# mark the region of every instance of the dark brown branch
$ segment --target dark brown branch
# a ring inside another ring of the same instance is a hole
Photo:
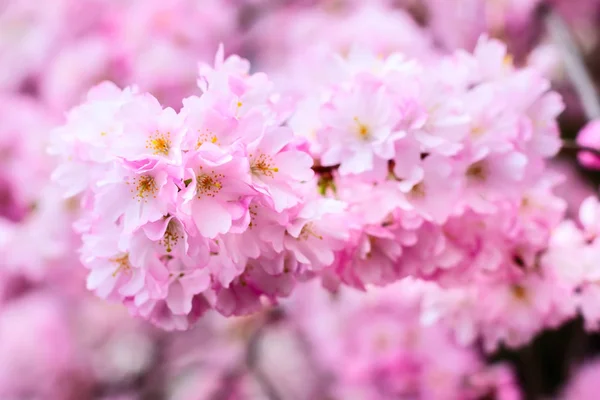
[[[340,165],[336,164],[337,165],[329,166],[313,165],[312,170],[316,173],[321,175],[326,174],[330,174],[334,171],[338,169]]]
[[[542,16],[547,30],[552,40],[558,49],[562,57],[566,72],[580,100],[588,120],[592,120],[600,117],[600,102],[598,98],[593,80],[588,72],[583,58],[578,45],[574,39],[565,21],[549,6],[545,6],[540,11]]]

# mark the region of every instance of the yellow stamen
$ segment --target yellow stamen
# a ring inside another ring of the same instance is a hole
[[[251,173],[258,175],[264,175],[270,177],[274,177],[273,173],[280,171],[277,167],[273,167],[273,162],[271,157],[264,154],[262,154],[256,159],[255,159],[251,166]]]
[[[199,135],[196,144],[196,149],[200,148],[203,143],[209,142],[213,144],[218,144],[218,139],[216,135],[215,135],[210,131],[206,130],[205,132],[200,132],[202,131],[198,130]]]
[[[147,199],[151,194],[155,199],[157,191],[158,193],[158,188],[155,181],[153,176],[147,175],[143,175],[138,177],[133,178],[133,182],[126,181],[127,186],[131,184],[136,185],[130,189],[130,192],[133,193],[133,198],[139,201],[147,201]]]
[[[358,117],[354,117],[354,120],[357,125],[357,130],[360,138],[367,140],[370,136],[370,129],[366,125],[361,122],[360,121]]]
[[[155,155],[163,155],[168,156],[171,146],[170,131],[165,134],[161,133],[157,130],[154,135],[151,136],[147,141],[146,148],[151,149]]]
[[[221,190],[222,186],[221,179],[225,176],[221,174],[217,174],[212,170],[210,174],[204,173],[199,174],[196,178],[197,182],[196,185],[197,195],[199,198],[205,195],[209,197],[214,197]]]
[[[120,273],[122,272],[129,273],[131,272],[131,266],[129,261],[128,254],[124,254],[124,255],[117,257],[115,257],[108,260],[118,265],[116,269],[111,276],[115,277]]]
[[[165,232],[161,241],[166,250],[169,254],[171,252],[173,247],[177,244],[181,236],[180,235],[177,224],[172,218],[168,224]]]
[[[322,236],[315,233],[314,230],[314,225],[312,222],[308,222],[310,223],[305,224],[302,229],[299,235],[298,240],[308,240],[311,236],[321,240],[324,238]]]

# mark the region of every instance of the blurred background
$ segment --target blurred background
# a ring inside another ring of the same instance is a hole
[[[126,308],[99,300],[85,288],[86,270],[78,263],[78,239],[70,228],[77,211],[74,201],[63,199],[49,180],[54,164],[45,149],[53,127],[64,121],[66,111],[83,100],[89,88],[107,79],[123,86],[135,84],[178,111],[183,97],[197,93],[198,61],[211,63],[221,42],[227,54],[238,54],[250,60],[254,71],[267,71],[280,86],[293,89],[300,69],[310,73],[312,52],[333,51],[345,54],[356,44],[384,56],[397,51],[424,61],[458,49],[472,50],[482,33],[505,41],[516,65],[531,65],[542,70],[564,97],[567,107],[560,120],[563,137],[572,139],[589,120],[599,117],[596,106],[586,101],[600,78],[600,1],[596,0],[173,0],[0,0],[0,298],[0,400],[170,399],[179,400],[222,399],[431,399],[600,398],[600,368],[591,363],[578,373],[580,366],[600,352],[600,337],[584,333],[581,321],[575,320],[555,330],[543,333],[526,347],[485,356],[477,346],[463,348],[448,340],[444,326],[422,327],[411,291],[386,290],[363,297],[351,292],[331,295],[308,284],[280,306],[252,316],[226,319],[214,313],[202,318],[198,326],[187,332],[164,332],[128,315]],[[339,373],[341,363],[357,368],[393,353],[404,358],[403,367],[394,371],[394,391],[373,393],[353,380],[352,373]],[[599,175],[578,169],[573,151],[565,150],[553,167],[570,177],[562,190],[572,214],[600,182]],[[584,67],[584,76],[571,66],[574,60]],[[362,349],[350,358],[347,348]]]

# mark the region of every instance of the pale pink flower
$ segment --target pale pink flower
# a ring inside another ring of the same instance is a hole
[[[116,118],[122,121],[124,134],[121,140],[114,142],[112,150],[114,155],[131,161],[135,160],[152,159],[161,160],[171,164],[180,165],[182,160],[181,145],[185,131],[183,124],[184,116],[177,113],[171,108],[163,108],[153,95],[146,94],[137,97],[135,101],[126,104],[120,109]]]
[[[407,208],[416,210],[425,218],[442,224],[454,210],[449,205],[454,203],[457,199],[459,194],[459,181],[454,177],[455,171],[455,167],[450,161],[444,157],[434,155],[430,155],[423,160],[423,169],[424,173],[423,180],[415,184],[406,194]]]
[[[192,301],[195,295],[200,294],[209,288],[211,283],[211,277],[210,272],[207,266],[198,266],[191,268],[178,259],[172,259],[167,265],[169,272],[168,292],[165,298],[165,301],[171,312],[176,315],[188,315],[192,310]]]
[[[473,209],[480,212],[490,212],[496,208],[494,202],[506,199],[517,198],[520,193],[528,160],[524,154],[514,151],[509,151],[490,153],[483,149],[471,155],[470,160],[461,168],[464,202]]]
[[[66,123],[55,130],[49,149],[50,153],[59,157],[61,161],[53,172],[52,179],[65,189],[65,197],[70,197],[81,193],[97,184],[104,176],[114,160],[113,155],[110,150],[115,142],[119,140],[123,132],[121,120],[115,117],[123,105],[133,101],[136,95],[136,88],[121,90],[113,84],[105,82],[89,90],[87,97],[87,102],[75,108],[68,113]]]
[[[360,173],[372,169],[376,158],[391,159],[394,153],[393,140],[402,137],[404,133],[394,131],[399,118],[394,112],[392,101],[384,87],[374,82],[359,82],[349,91],[335,94],[331,104],[324,109],[322,118],[325,125],[318,133],[319,139],[324,143],[321,161],[324,166],[340,164],[340,174]]]
[[[184,163],[185,172],[184,177],[187,182],[187,187],[183,191],[183,200],[182,209],[194,222],[201,235],[210,238],[214,238],[219,234],[224,234],[233,229],[239,233],[247,228],[249,221],[249,214],[247,206],[250,198],[257,193],[251,186],[248,172],[250,168],[248,160],[242,157],[225,153],[218,149],[202,149],[188,154]]]
[[[397,281],[400,275],[399,270],[400,264],[399,259],[402,254],[402,245],[394,233],[393,229],[374,226],[367,226],[361,236],[354,252],[343,256],[335,263],[340,265],[336,268],[336,272],[343,279],[344,283],[363,289],[370,284],[381,286]]]
[[[340,218],[344,207],[343,203],[330,199],[316,199],[303,205],[298,212],[290,221],[286,228],[286,234],[284,238],[284,247],[292,253],[299,263],[307,264],[310,269],[317,270],[330,265],[334,260],[334,251],[342,247],[344,243],[343,241],[347,235],[345,224]]]
[[[591,400],[597,398],[598,388],[598,381],[600,377],[600,369],[597,359],[592,359],[578,368],[567,384],[559,398],[562,400]]]
[[[261,193],[268,196],[269,201],[273,202],[274,209],[279,212],[297,205],[301,199],[301,193],[298,188],[306,182],[310,182],[314,174],[311,168],[313,161],[311,156],[305,152],[290,146],[293,138],[293,133],[289,128],[267,129],[261,138],[248,146],[247,150],[249,154],[250,170],[252,174],[252,186]]]
[[[128,233],[149,222],[156,221],[171,211],[174,207],[178,188],[172,176],[170,167],[157,160],[149,159],[132,162],[116,163],[113,168],[98,185],[96,192],[96,201],[94,205],[94,213],[110,221],[114,221],[123,216],[124,230]]]
[[[143,261],[145,264],[134,264],[126,244],[121,237],[122,233],[121,228],[113,223],[105,222],[103,226],[97,225],[95,230],[83,236],[83,245],[81,251],[82,261],[90,270],[87,280],[87,288],[94,291],[101,297],[121,300],[124,297],[137,295],[145,290],[151,290],[159,294],[162,290],[162,283],[168,279],[168,273],[162,262],[156,257],[138,258],[134,261]]]

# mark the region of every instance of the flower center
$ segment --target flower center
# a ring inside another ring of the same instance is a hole
[[[111,276],[115,277],[122,272],[129,273],[131,272],[131,265],[129,261],[128,255],[127,253],[121,256],[109,259],[109,261],[114,263],[118,266],[117,267]]]
[[[216,135],[209,131],[208,130],[203,133],[202,131],[198,130],[199,135],[196,144],[196,149],[200,148],[202,144],[209,142],[213,144],[217,144],[218,143],[218,139]]]
[[[154,155],[161,155],[168,156],[171,146],[170,131],[165,134],[161,133],[157,130],[154,135],[151,136],[147,141],[146,148],[151,149]]]
[[[133,179],[133,183],[135,186],[135,188],[131,188],[131,193],[134,193],[134,199],[136,198],[139,200],[146,200],[149,195],[153,195],[153,198],[156,198],[156,194],[158,190],[154,177],[147,175],[142,175]],[[127,182],[125,183],[129,185],[131,183]]]
[[[255,159],[251,166],[251,172],[256,175],[262,175],[270,177],[274,177],[273,173],[280,171],[277,167],[273,167],[273,162],[271,157],[264,154],[262,154],[256,159]]]
[[[370,138],[370,131],[369,127],[360,121],[358,117],[354,117],[354,120],[357,126],[357,130],[358,134],[361,139],[366,140]]]
[[[417,198],[423,198],[426,194],[425,190],[425,186],[422,181],[414,185],[410,192],[410,195]]]
[[[487,177],[487,173],[484,165],[482,161],[478,162],[477,162],[470,166],[467,170],[466,175],[473,180],[480,181],[480,182],[485,181]]]
[[[472,138],[477,138],[483,135],[485,131],[481,126],[477,125],[476,125],[472,127],[470,133]]]
[[[215,174],[214,171],[210,174],[201,173],[197,177],[197,185],[196,183],[197,197],[199,198],[205,195],[205,196],[214,197],[221,190],[222,184],[220,179],[224,177],[222,174]]]
[[[172,218],[168,224],[164,235],[161,241],[162,244],[165,248],[166,252],[171,253],[172,249],[178,242],[181,237],[177,224]]]
[[[511,289],[513,296],[517,299],[523,301],[527,298],[527,292],[525,288],[523,286],[519,285],[513,285]]]
[[[311,236],[321,240],[324,238],[322,236],[315,233],[314,230],[314,225],[311,221],[303,226],[298,238],[300,240],[304,240],[304,241],[308,240]]]

